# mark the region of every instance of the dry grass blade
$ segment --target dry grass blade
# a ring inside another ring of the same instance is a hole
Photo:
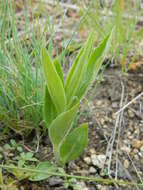
[[[121,108],[120,110],[115,113],[115,115],[121,114],[119,113],[123,111],[127,108],[138,99],[142,96],[143,96],[143,92],[141,93],[134,98]]]

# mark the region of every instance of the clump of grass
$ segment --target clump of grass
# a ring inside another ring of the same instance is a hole
[[[0,129],[4,132],[8,132],[10,128],[17,132],[27,129],[32,128],[37,128],[42,120],[42,108],[43,92],[43,88],[44,82],[40,64],[40,54],[41,42],[42,38],[38,38],[36,34],[37,33],[36,29],[33,29],[33,33],[26,33],[27,29],[30,25],[29,17],[28,19],[27,14],[27,9],[23,7],[24,15],[23,21],[25,25],[23,29],[25,33],[23,41],[21,41],[19,34],[17,21],[17,15],[15,12],[15,8],[13,4],[7,1],[3,1],[3,8],[1,14],[1,18],[0,55],[0,115],[0,119],[4,124],[4,128]]]

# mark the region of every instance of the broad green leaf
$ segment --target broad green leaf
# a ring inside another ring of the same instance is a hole
[[[73,99],[74,96],[75,98],[76,94],[80,87],[82,81],[86,72],[87,68],[88,60],[93,46],[94,38],[93,32],[88,39],[83,50],[81,50],[80,55],[79,53],[78,57],[72,66],[68,74],[67,79],[65,85],[65,89],[67,100],[67,104],[69,108],[72,103]]]
[[[102,65],[102,63],[109,50],[111,46],[110,47],[112,36],[112,32],[111,34],[106,36],[105,38],[100,44],[94,51],[91,55],[89,60],[87,70],[83,81],[80,88],[79,89],[76,95],[80,100],[86,92],[87,92],[88,88],[95,78]]]
[[[60,154],[61,160],[63,163],[64,164],[69,161],[74,160],[79,156],[81,155],[88,141],[88,125],[86,124],[82,124],[82,125],[75,129],[74,130],[74,131],[69,134],[62,144],[60,148]]]
[[[44,118],[46,122],[48,127],[49,127],[52,121],[56,118],[57,114],[57,112],[54,104],[48,91],[47,85],[45,88],[44,106]]]
[[[58,58],[56,58],[53,63],[54,63],[56,70],[64,86],[63,72],[62,71],[61,65]]]
[[[67,87],[70,82],[76,68],[80,58],[83,53],[85,47],[82,47],[78,53],[78,55],[77,55],[73,64],[68,73],[66,81],[66,85]]]
[[[48,178],[53,175],[49,174],[54,172],[54,174],[57,170],[57,167],[56,167],[49,162],[45,162],[47,161],[43,162],[40,162],[39,165],[34,169],[38,171],[39,169],[39,172],[37,172],[33,173],[29,179],[32,181],[40,181]]]
[[[71,129],[73,120],[76,115],[77,111],[79,107],[80,103],[79,102],[69,110],[60,114],[55,120],[51,123],[49,131],[49,135],[55,149],[59,149],[58,148],[68,133]]]
[[[45,88],[44,104],[44,118],[46,122],[48,127],[49,127],[52,121],[56,118],[57,114],[57,112],[54,104],[50,96],[47,86]],[[59,76],[60,77],[63,84],[64,85],[63,75],[60,63],[57,57],[54,61],[55,68]]]
[[[65,110],[66,104],[66,98],[64,88],[61,80],[55,68],[54,64],[53,64],[47,51],[44,47],[42,50],[42,62],[44,70],[46,81],[47,87],[51,98],[56,108],[58,114],[63,112]]]

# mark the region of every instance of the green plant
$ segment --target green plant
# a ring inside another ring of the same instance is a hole
[[[35,23],[34,16],[34,11],[31,12],[31,21],[29,20],[27,10],[22,3],[22,1],[19,2],[23,8],[22,18],[23,28],[20,23],[18,24],[19,17],[15,10],[14,1],[5,0],[1,2],[3,7],[0,13],[1,18],[0,21],[0,120],[4,123],[0,130],[4,133],[9,133],[9,129],[13,130],[17,133],[23,134],[23,131],[30,132],[33,128],[37,129],[40,124],[42,120],[42,103],[44,83],[44,79],[41,71],[40,58],[40,53],[42,37],[44,32],[41,31],[39,38],[37,35],[37,26],[33,27],[33,23]],[[18,27],[22,29],[23,34],[21,36]],[[47,25],[45,23],[44,27],[45,29]],[[35,20],[38,21],[39,17]],[[29,41],[26,40],[29,39]]]
[[[82,153],[87,143],[88,139],[88,125],[85,123],[76,128],[73,128],[73,122],[79,108],[81,100],[86,93],[89,87],[94,80],[98,72],[102,65],[102,63],[110,46],[111,40],[111,34],[106,36],[100,45],[93,51],[94,38],[94,34],[92,32],[86,43],[81,49],[78,54],[73,64],[68,73],[65,82],[64,80],[62,68],[58,58],[52,60],[48,52],[45,48],[42,48],[42,63],[44,71],[46,82],[45,92],[44,109],[44,116],[47,126],[49,130],[49,134],[52,144],[57,163],[63,164],[64,166],[65,163],[75,159]]]
[[[16,184],[18,182],[16,180],[11,178],[12,177],[7,177],[5,180],[5,176],[3,177],[2,173],[2,169],[0,169],[0,189],[3,190],[9,190],[7,189],[14,190],[18,190],[18,188]]]
[[[16,160],[18,160],[18,167],[22,167],[27,165],[25,164],[30,161],[31,162],[36,162],[37,160],[34,156],[34,154],[30,152],[24,153],[26,152],[22,152],[21,154],[20,152],[20,155],[15,157]]]
[[[137,50],[140,49],[140,43],[142,35],[141,28],[138,23],[139,23],[139,19],[142,13],[141,9],[140,8],[140,3],[137,1],[132,2],[128,0],[125,1],[121,0],[114,0],[111,4],[107,2],[107,3],[104,2],[102,7],[99,1],[94,1],[94,4],[88,15],[85,20],[81,26],[81,29],[87,31],[87,27],[89,31],[90,29],[95,30],[96,28],[96,41],[98,42],[100,38],[104,36],[114,25],[115,29],[115,30],[113,38],[113,42],[114,44],[110,52],[112,57],[114,57],[114,61],[121,64],[121,67],[123,72],[127,72],[131,68],[130,67],[140,55],[143,55]],[[81,14],[84,14],[85,8],[85,6],[83,2],[81,3],[84,5],[82,9]],[[128,62],[129,59],[129,64]]]

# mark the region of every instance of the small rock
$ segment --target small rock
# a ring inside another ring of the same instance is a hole
[[[101,184],[97,184],[98,189],[101,189],[102,185]]]
[[[95,168],[94,167],[90,167],[89,170],[90,175],[91,174],[95,174],[97,172]]]
[[[134,158],[137,160],[139,160],[139,156],[138,155],[134,155]]]
[[[107,188],[108,187],[104,186],[100,189],[103,190],[107,190]]]
[[[109,126],[105,125],[104,124],[103,128],[107,128]]]
[[[138,153],[138,149],[133,149],[133,153],[136,154]]]
[[[131,132],[129,130],[127,133],[127,136],[130,136],[131,134]]]
[[[100,106],[104,103],[100,100],[98,100],[97,102],[96,100],[96,105],[99,106]]]
[[[89,187],[89,190],[95,190],[95,187],[91,186],[93,187]]]
[[[127,147],[130,143],[130,140],[129,139],[126,139],[124,140],[123,141],[125,145],[126,143]]]
[[[130,118],[134,118],[135,114],[130,110],[128,110],[128,114]]]
[[[138,153],[138,154],[141,158],[143,156],[141,152]]]
[[[133,138],[134,140],[134,136],[132,135],[128,136],[128,138],[132,140]]]
[[[126,169],[129,167],[129,161],[126,159],[123,164]]]
[[[112,118],[115,119],[116,119],[116,117],[115,113],[112,113]]]
[[[118,107],[118,103],[117,102],[113,102],[112,105],[113,108],[117,108]]]
[[[52,186],[62,185],[64,183],[63,179],[62,179],[58,177],[51,177],[49,180],[49,185]]]
[[[113,123],[113,122],[112,118],[109,118],[109,122],[112,123]]]
[[[98,159],[103,166],[106,160],[106,155],[98,155]]]
[[[81,187],[82,188],[87,188],[85,182],[81,181],[82,182],[77,182],[76,185]]]
[[[104,125],[105,121],[104,117],[103,119],[102,117],[100,120],[101,125]]]
[[[139,134],[140,133],[139,129],[136,129],[134,132],[135,134]]]
[[[139,149],[140,149],[141,146],[143,146],[143,140],[133,140],[132,145],[134,148]]]
[[[7,154],[10,156],[8,157],[13,157],[15,155],[12,153]]]
[[[130,147],[128,147],[124,145],[124,146],[121,147],[121,150],[127,153],[130,153],[131,150]]]
[[[92,148],[88,151],[92,154],[95,154],[96,153],[94,148]]]
[[[91,158],[93,165],[98,166],[100,165],[100,163],[97,157],[98,156],[94,154],[90,156],[92,157]]]
[[[102,190],[107,190],[106,186],[102,186],[101,189]]]
[[[91,154],[91,157],[93,165],[98,166],[100,168],[102,168],[105,162],[106,158],[106,156],[104,155],[97,155],[93,154],[92,156]]]
[[[82,171],[80,168],[79,173],[82,175],[88,175],[89,173],[90,172],[86,169],[82,169]]]
[[[93,124],[93,122],[91,121],[87,123],[90,125],[88,126],[92,126]]]
[[[91,163],[91,158],[89,157],[84,157],[84,159],[83,159],[86,164],[90,165]]]

